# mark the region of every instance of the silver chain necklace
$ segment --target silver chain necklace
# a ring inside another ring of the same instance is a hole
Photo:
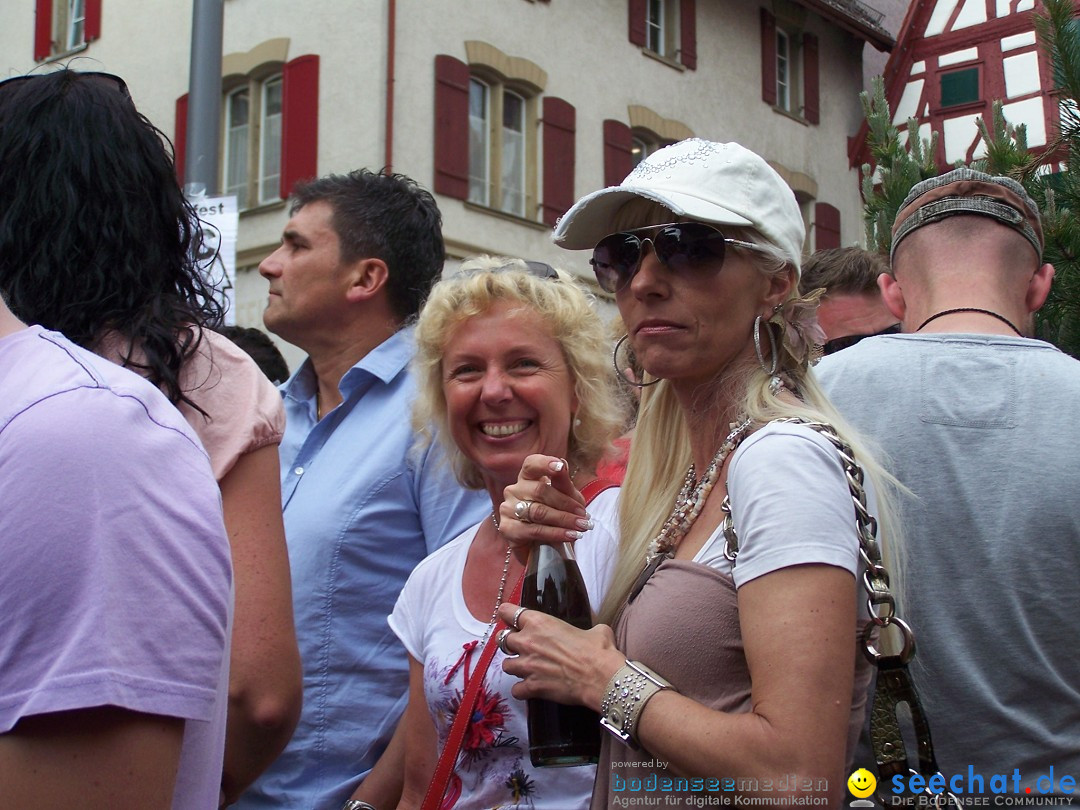
[[[506,582],[508,577],[512,555],[512,548],[507,540],[507,549],[497,597],[490,621],[483,637],[479,645],[481,649],[485,646],[490,635],[495,626],[497,619],[497,611],[503,600]],[[493,509],[491,513],[491,518],[500,537],[501,537],[501,531],[495,511]]]

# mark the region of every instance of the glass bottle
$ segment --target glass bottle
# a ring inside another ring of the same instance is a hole
[[[601,739],[598,713],[579,705],[569,706],[542,699],[529,699],[527,703],[530,758],[533,766],[569,766],[597,763]],[[592,616],[588,594],[570,542],[555,545],[542,544],[534,545],[527,564],[521,599],[522,606],[549,614],[581,629],[592,628]]]

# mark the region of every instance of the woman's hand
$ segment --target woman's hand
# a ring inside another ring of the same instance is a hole
[[[585,508],[584,498],[574,485],[567,462],[557,457],[535,454],[526,457],[516,482],[504,490],[504,500],[499,508],[500,516],[499,525],[501,534],[514,546],[528,546],[537,543],[557,543],[576,540],[593,525]]]
[[[612,629],[605,625],[598,625],[589,630],[581,630],[536,610],[525,610],[518,616],[517,629],[509,633],[504,645],[514,657],[503,659],[503,671],[523,679],[511,689],[517,699],[542,698],[569,705],[580,704],[597,711],[606,693],[608,683],[616,671],[625,663],[626,657],[616,649]],[[516,605],[505,603],[499,608],[499,617],[511,627],[518,610]]]

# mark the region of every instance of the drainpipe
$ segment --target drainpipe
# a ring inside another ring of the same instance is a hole
[[[184,186],[190,197],[201,192],[211,196],[217,193],[220,131],[223,0],[194,0],[191,42],[190,75]]]
[[[395,57],[396,17],[396,0],[388,0],[387,35],[387,72],[386,95],[385,144],[385,157],[384,164],[386,173],[392,171],[393,155]]]

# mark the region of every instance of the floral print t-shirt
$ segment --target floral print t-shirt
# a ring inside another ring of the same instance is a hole
[[[529,759],[526,704],[512,697],[510,690],[517,679],[502,672],[503,653],[496,649],[445,794],[442,810],[529,808],[537,810],[575,810],[589,806],[595,774],[595,766],[534,769]],[[424,686],[428,707],[435,725],[441,752],[469,677],[481,653],[480,643],[489,626],[471,615],[466,606],[462,586],[465,561],[478,526],[466,532],[422,561],[410,576],[388,621],[410,654],[424,666]],[[595,612],[608,583],[616,551],[617,489],[610,489],[598,495],[588,508],[597,526],[575,544],[575,552]]]

